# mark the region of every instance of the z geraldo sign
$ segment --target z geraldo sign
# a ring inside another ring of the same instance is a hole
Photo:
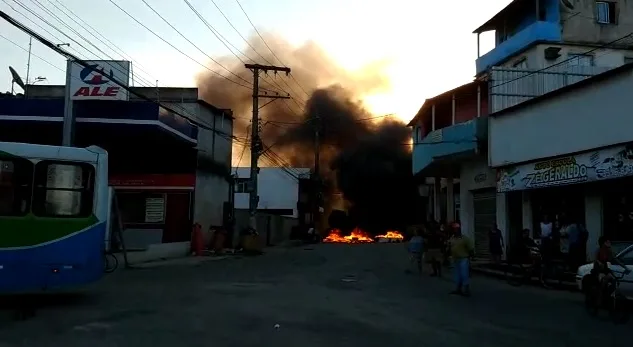
[[[129,82],[130,62],[126,61],[84,61],[88,66],[84,66],[77,63],[73,63],[70,72],[70,95],[72,100],[129,100],[128,90],[111,81],[115,80],[121,83],[127,87]]]

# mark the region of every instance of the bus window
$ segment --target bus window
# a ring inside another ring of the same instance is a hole
[[[78,163],[73,164],[45,161],[41,161],[35,165],[35,171],[33,205],[32,209],[34,214],[38,216],[57,217],[87,217],[92,215],[94,191],[94,169],[91,165]]]
[[[29,211],[29,206],[31,195],[31,188],[33,176],[33,164],[28,160],[20,158],[16,158],[4,159],[0,158],[0,216],[19,216],[26,215]]]

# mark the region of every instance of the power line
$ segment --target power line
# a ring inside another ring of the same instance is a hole
[[[0,17],[13,26],[17,28],[57,53],[85,68],[91,67],[90,65],[83,60],[64,50],[58,46],[31,29],[27,27],[3,11],[0,10]],[[142,100],[153,103],[158,105],[167,111],[179,116],[193,124],[199,127],[213,132],[227,139],[237,139],[237,137],[233,136],[202,123],[195,119],[175,110],[169,106],[152,99],[134,90],[122,82],[115,78],[110,78],[110,81],[115,84],[126,90],[131,94]]]
[[[108,0],[115,6],[133,20],[151,33],[165,43],[183,55],[202,67],[216,75],[246,89],[252,89],[252,87],[243,84],[235,81],[227,77],[216,71],[211,69],[204,64],[201,63],[189,55],[178,48],[170,42],[152,30],[143,23],[133,16],[128,12],[112,0]]]

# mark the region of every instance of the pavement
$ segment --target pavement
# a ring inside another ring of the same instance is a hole
[[[160,347],[173,346],[293,346],[411,346],[508,347],[619,346],[630,345],[633,322],[617,326],[605,318],[591,318],[584,312],[580,294],[547,290],[531,286],[513,287],[497,279],[475,275],[472,285],[473,296],[469,298],[448,295],[453,286],[448,278],[440,279],[405,273],[408,259],[402,244],[323,244],[273,250],[256,257],[231,257],[217,261],[205,261],[189,264],[177,262],[139,269],[120,269],[87,288],[74,293],[32,297],[38,308],[35,317],[17,322],[9,310],[0,311],[0,347],[19,346],[60,347],[145,346]],[[5,307],[12,299],[4,298]]]

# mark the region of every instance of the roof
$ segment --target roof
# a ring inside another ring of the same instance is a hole
[[[513,15],[523,16],[527,13],[528,7],[535,5],[535,0],[513,0],[512,2],[479,27],[472,32],[475,33],[480,33],[488,31],[495,30],[500,21],[501,20]]]
[[[431,108],[434,103],[448,97],[452,97],[453,94],[475,87],[479,85],[485,85],[485,82],[477,80],[473,81],[455,88],[444,92],[431,98],[426,99],[421,107],[414,117],[406,126],[413,126],[416,121],[427,111]]]
[[[595,83],[604,81],[630,71],[633,70],[633,63],[629,63],[596,75],[578,82],[566,86],[553,91],[504,109],[494,113],[489,114],[489,116],[499,116],[539,103],[558,96],[562,94],[570,92],[574,90],[585,88]]]
[[[197,99],[197,103],[211,110],[212,112],[217,113],[221,113],[223,117],[232,120],[234,119],[232,110],[228,109],[222,109],[215,106],[201,99]]]

